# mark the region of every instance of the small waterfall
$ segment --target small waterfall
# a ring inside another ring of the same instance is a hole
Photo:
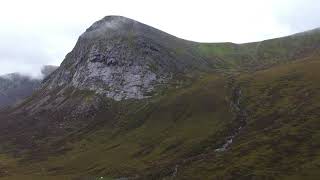
[[[215,148],[215,152],[223,152],[227,150],[229,146],[233,143],[234,138],[239,134],[242,128],[246,125],[247,117],[247,113],[245,109],[241,107],[240,102],[241,102],[242,92],[240,87],[237,87],[233,89],[232,99],[231,106],[232,110],[236,113],[236,121],[239,121],[240,125],[237,129],[237,130],[233,132],[234,133],[226,138],[226,142],[220,147],[216,149]]]

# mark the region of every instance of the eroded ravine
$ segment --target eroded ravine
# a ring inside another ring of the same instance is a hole
[[[243,97],[241,88],[239,85],[232,87],[232,93],[230,105],[232,112],[236,113],[235,114],[235,122],[239,123],[238,127],[232,132],[232,134],[225,139],[225,143],[218,148],[215,149],[215,152],[223,152],[227,150],[231,145],[236,137],[238,136],[242,129],[246,126],[247,122],[248,115],[246,110],[241,104],[241,102]],[[231,84],[233,84],[234,80],[232,77]]]
[[[240,85],[236,85],[234,77],[230,77],[228,81],[229,86],[232,90],[231,89],[230,104],[231,112],[235,114],[235,118],[233,122],[238,124],[237,125],[232,131],[229,136],[226,137],[223,144],[219,147],[215,149],[213,153],[202,153],[198,155],[182,161],[172,167],[172,172],[170,176],[169,177],[174,179],[177,175],[179,166],[198,159],[202,159],[207,157],[209,155],[221,153],[227,151],[234,141],[235,138],[237,138],[246,125],[247,123],[248,116],[246,108],[240,103],[243,101],[243,93],[241,88]]]

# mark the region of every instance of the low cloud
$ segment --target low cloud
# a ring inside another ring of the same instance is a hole
[[[58,33],[52,33],[44,34],[40,32],[15,32],[15,30],[24,30],[20,28],[14,29],[10,32],[5,32],[0,29],[0,74],[6,74],[16,72],[20,72],[35,77],[41,76],[41,69],[43,66],[48,64],[59,65],[64,58],[65,55],[71,50],[74,43],[76,39],[72,36],[59,35]]]

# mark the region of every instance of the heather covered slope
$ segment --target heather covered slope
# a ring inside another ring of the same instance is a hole
[[[319,175],[320,156],[319,151],[320,146],[319,129],[320,106],[319,101],[320,77],[319,73],[320,63],[320,59],[319,54],[311,57],[303,59],[299,61],[250,74],[243,75],[237,80],[242,90],[241,106],[245,108],[248,114],[247,125],[235,139],[233,144],[228,151],[218,155],[210,152],[205,158],[197,159],[180,167],[180,178],[192,177],[191,179],[205,178],[210,179],[317,179]]]
[[[320,35],[318,30],[292,36],[259,42],[239,45],[230,43],[206,44],[185,41],[135,21],[121,17],[107,17],[92,25],[80,38],[72,52],[68,54],[59,69],[47,78],[37,92],[19,105],[0,114],[0,179],[96,179],[102,177],[109,179],[124,177],[142,179],[289,179],[305,177],[316,179],[319,175],[319,114],[319,53]]]
[[[177,162],[184,158],[191,157],[206,149],[214,150],[224,144],[224,138],[231,133],[238,125],[234,120],[233,115],[229,109],[230,101],[228,97],[229,90],[226,78],[218,75],[210,75],[189,86],[182,89],[172,89],[165,95],[140,102],[129,102],[119,105],[122,112],[117,112],[115,124],[110,124],[107,119],[100,123],[99,127],[89,126],[79,131],[59,140],[51,139],[51,143],[42,142],[43,146],[47,145],[55,151],[51,151],[46,148],[47,153],[43,154],[36,149],[32,149],[36,153],[19,153],[22,159],[17,169],[9,167],[13,165],[9,163],[4,167],[14,179],[16,170],[35,178],[33,173],[42,171],[43,175],[47,177],[61,175],[70,177],[93,178],[102,176],[106,177],[141,176],[148,172],[153,173],[154,171],[168,169],[165,175],[171,174],[171,172]],[[33,161],[35,163],[28,168],[24,165]],[[49,158],[44,161],[43,158]]]
[[[290,36],[257,42],[243,44],[225,43],[202,43],[198,44],[197,48],[202,56],[208,59],[214,59],[218,63],[217,59],[221,60],[218,67],[223,71],[254,71],[269,68],[275,65],[282,64],[301,59],[309,56],[313,54],[314,52],[319,51],[320,45],[320,29],[314,29],[306,32],[295,34]]]

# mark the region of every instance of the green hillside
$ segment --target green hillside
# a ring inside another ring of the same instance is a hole
[[[192,177],[195,179],[302,179],[317,179],[319,176],[319,168],[320,162],[319,145],[320,141],[319,136],[319,111],[320,107],[319,100],[320,76],[318,70],[320,66],[320,57],[317,55],[299,61],[250,74],[241,75],[237,81],[242,88],[243,92],[243,96],[241,102],[242,106],[246,108],[248,115],[247,124],[235,140],[229,151],[219,155],[212,153],[207,154],[204,158],[197,159],[188,163],[181,167],[181,178]]]

